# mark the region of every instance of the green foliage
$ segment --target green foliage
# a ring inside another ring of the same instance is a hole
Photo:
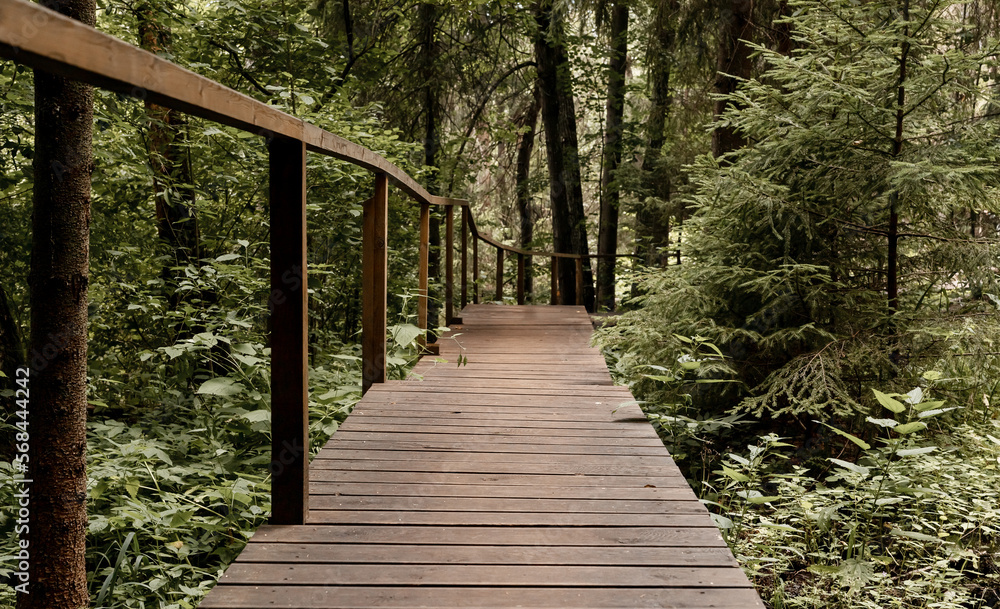
[[[868,429],[874,432],[876,446],[869,446],[854,435],[840,432],[862,448],[853,459],[849,450],[831,458],[824,474],[799,465],[786,465],[788,444],[773,435],[760,438],[747,455],[728,454],[705,493],[709,504],[720,510],[716,517],[743,566],[773,607],[987,607],[996,601],[995,591],[1000,583],[1000,537],[996,526],[1000,502],[1000,423],[968,421],[940,400],[927,400],[920,387],[907,394],[879,394],[880,418],[868,417]]]
[[[633,310],[602,335],[601,343],[621,353],[620,371],[642,391],[643,364],[671,365],[685,350],[671,335],[704,336],[727,355],[731,384],[691,393],[696,407],[707,415],[735,408],[759,417],[835,418],[863,414],[869,386],[914,382],[910,363],[965,347],[957,332],[974,315],[996,311],[981,295],[994,292],[993,251],[969,226],[970,209],[984,219],[996,206],[995,124],[982,113],[993,96],[985,80],[995,58],[963,44],[964,27],[951,4],[914,2],[856,3],[795,2],[786,23],[796,43],[790,56],[756,46],[764,74],[743,84],[723,120],[737,127],[752,144],[724,159],[700,158],[691,169],[693,217],[685,224],[685,262],[640,276]],[[898,298],[888,295],[892,273],[898,275]],[[889,243],[898,241],[898,252],[892,255]]]

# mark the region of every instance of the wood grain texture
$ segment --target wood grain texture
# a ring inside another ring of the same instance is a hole
[[[310,520],[302,526],[262,526],[201,607],[212,609],[375,607],[693,607],[758,608],[763,606],[723,540],[704,505],[696,497],[626,387],[614,387],[601,353],[589,346],[592,324],[581,306],[519,307],[471,304],[461,311],[462,322],[440,340],[440,356],[423,358],[407,380],[374,385],[310,465]]]

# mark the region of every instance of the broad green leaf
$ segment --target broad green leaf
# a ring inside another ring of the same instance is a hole
[[[827,427],[836,433],[846,438],[864,450],[870,449],[871,445],[859,438],[830,425],[819,421],[814,421]]]
[[[906,400],[909,404],[914,405],[918,404],[922,401],[923,397],[923,390],[919,387],[917,387],[912,390],[906,394]]]
[[[867,417],[865,421],[878,425],[882,427],[893,428],[897,426],[898,422],[893,419],[876,419],[871,417]]]
[[[938,408],[945,403],[942,399],[938,401],[930,401],[921,403],[914,406],[914,409],[919,412]]]
[[[245,388],[243,385],[228,377],[218,377],[209,380],[202,384],[195,393],[202,394],[225,396],[232,396],[241,393]]]
[[[841,467],[853,472],[866,476],[870,473],[870,468],[860,466],[850,462],[835,458],[829,458],[830,461]]]
[[[722,469],[720,473],[738,482],[745,482],[749,481],[749,477],[738,472],[726,466],[722,466]]]
[[[938,448],[934,446],[930,446],[926,447],[917,448],[909,449],[905,449],[897,451],[898,456],[911,456],[927,454],[936,450]]]
[[[241,255],[232,253],[226,254],[216,257],[215,260],[219,262],[225,262],[241,258]]]
[[[728,518],[719,514],[711,513],[710,515],[716,526],[720,529],[731,529],[734,525],[732,521]]]
[[[747,502],[753,504],[762,504],[772,502],[782,498],[779,496],[755,496],[747,498]]]
[[[398,345],[404,347],[411,346],[414,342],[423,332],[418,327],[412,324],[401,324],[392,327],[392,334],[394,342]]]
[[[888,395],[877,390],[873,389],[873,391],[879,403],[894,413],[898,414],[903,412],[907,409],[903,404]]]
[[[925,411],[918,414],[918,418],[927,418],[935,416],[939,414],[957,409],[957,407],[951,407],[947,408],[944,408]]]
[[[927,425],[928,424],[918,421],[896,426],[893,430],[900,434],[908,434],[925,429],[926,429]]]
[[[921,541],[936,542],[942,542],[942,540],[934,536],[911,531],[905,531],[894,527],[890,532],[891,535],[910,538]]]

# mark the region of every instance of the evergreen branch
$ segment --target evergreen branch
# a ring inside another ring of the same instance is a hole
[[[935,87],[921,98],[918,102],[911,106],[909,110],[904,111],[902,116],[904,118],[924,104],[929,99],[951,81],[947,76],[950,69],[950,63],[948,60],[947,56],[943,56],[945,63],[945,67],[942,76],[942,82]]]

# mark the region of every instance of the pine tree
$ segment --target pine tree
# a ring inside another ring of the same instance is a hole
[[[962,24],[954,21],[950,3],[898,0],[886,3],[792,1],[788,22],[794,49],[789,55],[754,46],[767,69],[760,78],[746,81],[732,97],[722,122],[748,144],[722,162],[705,155],[693,171],[698,190],[691,203],[697,211],[687,227],[690,264],[657,272],[646,281],[645,309],[616,331],[659,362],[672,362],[688,348],[671,335],[700,335],[723,348],[731,381],[704,395],[707,405],[741,404],[756,414],[848,415],[864,408],[860,401],[870,385],[905,384],[914,357],[931,355],[941,344],[929,341],[925,310],[936,304],[946,315],[957,299],[974,308],[969,285],[994,281],[981,267],[986,246],[970,235],[968,210],[996,207],[989,194],[998,185],[992,123],[975,114],[986,106],[991,58],[962,48]]]

